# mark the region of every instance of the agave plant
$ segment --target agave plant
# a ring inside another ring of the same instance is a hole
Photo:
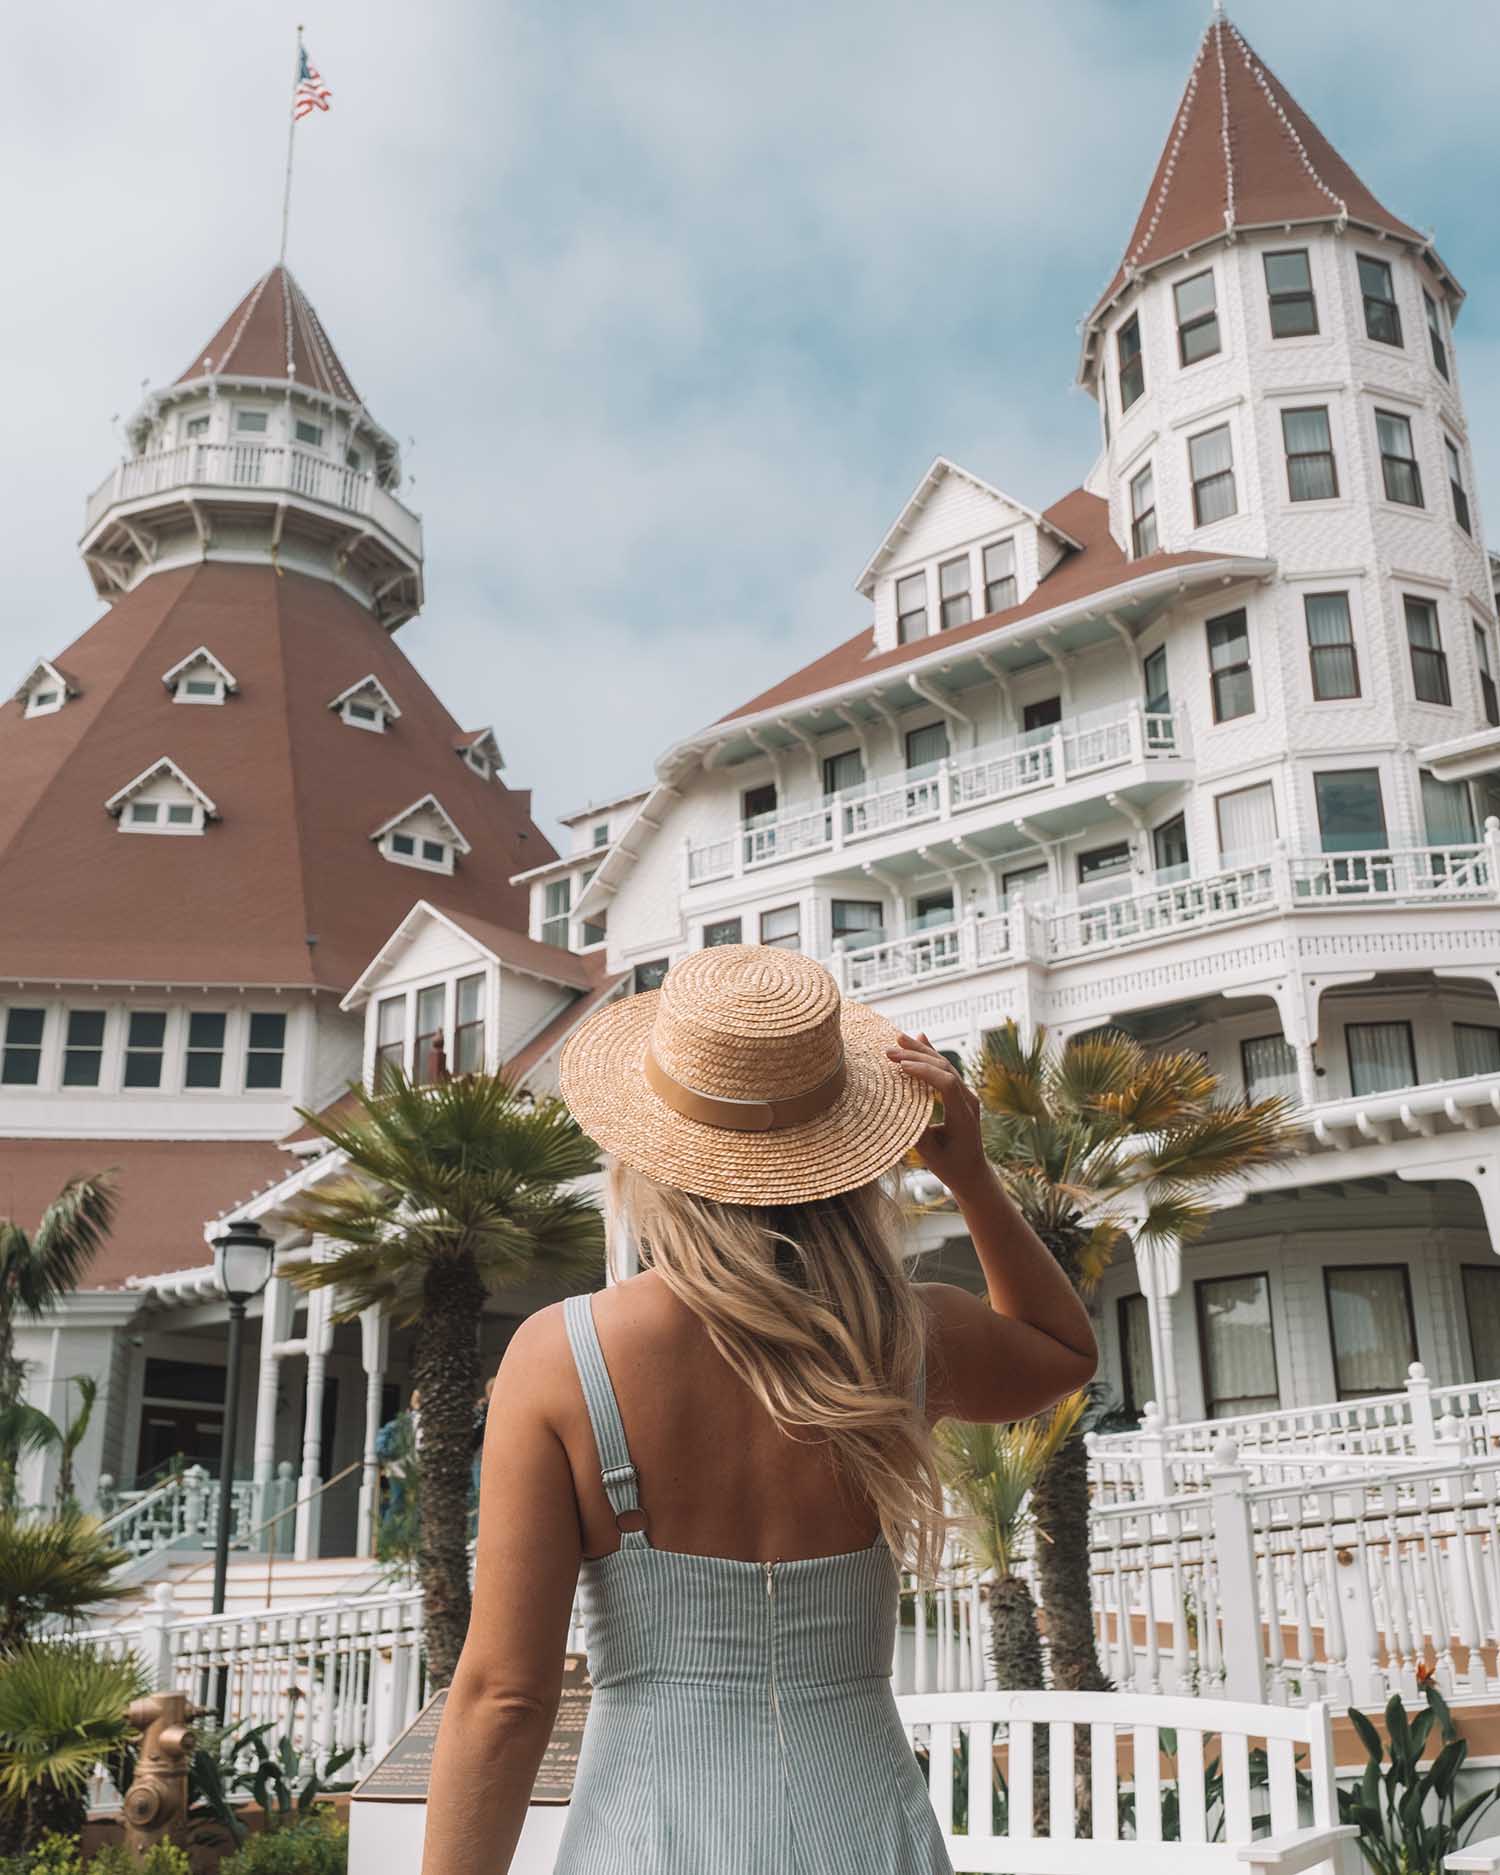
[[[129,1704],[146,1690],[146,1679],[133,1655],[110,1659],[78,1640],[27,1642],[0,1658],[0,1838],[9,1838],[11,1847],[31,1846],[49,1829],[76,1835],[86,1819],[89,1782],[97,1766],[114,1758],[127,1737]]]

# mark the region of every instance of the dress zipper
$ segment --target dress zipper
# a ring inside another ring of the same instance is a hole
[[[770,1704],[776,1727],[778,1744],[784,1763],[785,1757],[785,1741],[782,1727],[776,1669],[775,1571],[778,1559],[762,1563],[765,1574],[770,1624],[770,1642],[768,1659]]]

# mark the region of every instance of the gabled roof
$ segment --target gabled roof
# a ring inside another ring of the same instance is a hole
[[[504,767],[503,757],[492,727],[487,726],[481,729],[464,732],[455,739],[454,747],[462,755],[472,752],[485,756],[494,769],[498,770]]]
[[[425,924],[438,923],[463,936],[496,963],[517,972],[580,991],[596,983],[598,972],[595,963],[562,948],[537,942],[530,937],[477,916],[423,899],[416,901],[380,947],[340,1003],[345,1011],[358,1008],[366,1001],[371,990]]]
[[[1217,11],[1204,32],[1171,128],[1119,267],[1088,318],[1093,321],[1136,274],[1178,257],[1195,246],[1241,229],[1311,222],[1357,225],[1430,250],[1430,238],[1391,213],[1379,202],[1223,14]]]
[[[176,381],[180,384],[214,375],[296,382],[303,389],[323,392],[357,405],[361,401],[309,300],[288,269],[279,265],[270,269],[248,292]]]
[[[462,832],[434,794],[430,792],[385,821],[369,835],[374,842],[420,813],[429,812],[441,822],[450,842],[461,856],[473,850]]]
[[[880,572],[898,553],[902,539],[944,481],[951,476],[958,477],[988,496],[1017,510],[1034,524],[1053,535],[1063,546],[1076,547],[1081,545],[1045,514],[1032,509],[946,457],[938,456],[931,465],[856,582],[857,591],[869,595]]]
[[[196,801],[208,819],[217,818],[218,811],[210,797],[170,758],[164,756],[155,761],[121,788],[105,802],[106,812],[117,817],[128,802],[156,780],[170,776]]]
[[[13,693],[13,701],[24,704],[40,678],[61,688],[65,697],[79,695],[79,687],[75,681],[56,665],[43,658],[32,666]]]
[[[386,715],[393,721],[400,718],[402,712],[387,689],[373,673],[369,673],[358,681],[348,686],[328,702],[329,710],[340,710],[345,703],[366,693],[376,698]]]
[[[238,689],[236,680],[223,662],[205,646],[200,646],[176,662],[170,669],[163,673],[162,682],[168,688],[174,687],[177,681],[196,665],[206,663],[213,669],[223,683],[227,692],[232,693]]]
[[[529,897],[510,877],[552,856],[553,848],[531,818],[529,794],[476,773],[452,753],[461,728],[371,612],[331,582],[269,566],[211,561],[153,573],[55,659],[82,693],[56,714],[24,721],[22,704],[0,701],[0,980],[278,985],[343,992],[424,888],[425,876],[390,862],[368,838],[369,829],[433,790],[461,825],[474,850],[442,887],[444,902],[525,930]],[[100,804],[163,752],[161,673],[206,641],[231,658],[241,689],[232,711],[171,709],[169,751],[224,815],[207,840],[123,840]],[[399,735],[355,734],[325,705],[353,673],[372,672],[404,708]]]

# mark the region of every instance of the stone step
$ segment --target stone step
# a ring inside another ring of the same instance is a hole
[[[377,1592],[382,1582],[380,1567],[367,1558],[348,1556],[300,1560],[274,1557],[268,1574],[266,1557],[231,1557],[226,1579],[225,1613],[249,1615],[269,1608],[301,1606]],[[108,1618],[110,1625],[133,1622],[162,1586],[170,1587],[173,1601],[182,1616],[207,1615],[212,1600],[213,1580],[212,1560],[195,1553],[173,1560],[151,1578],[138,1584],[127,1599],[111,1606]]]

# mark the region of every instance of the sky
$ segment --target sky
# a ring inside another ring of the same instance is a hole
[[[404,442],[408,500],[425,518],[427,602],[399,641],[465,727],[494,723],[511,786],[533,787],[541,821],[644,784],[659,753],[869,622],[853,582],[935,455],[946,454],[1036,507],[1081,482],[1097,445],[1095,405],[1073,385],[1080,319],[1114,268],[1168,131],[1209,0],[764,0],[748,8],[710,0],[265,0],[50,1],[9,23],[0,136],[6,290],[0,294],[0,350],[10,381],[0,483],[8,578],[0,604],[0,680],[74,640],[101,612],[75,550],[83,499],[120,453],[119,424],[150,385],[175,378],[276,254],[296,25],[334,94],[333,109],[299,128],[289,259],[374,415]],[[1500,516],[1500,255],[1495,0],[1439,0],[1417,29],[1409,0],[1230,0],[1235,23],[1389,209],[1428,230],[1470,295],[1457,330],[1481,510]]]

